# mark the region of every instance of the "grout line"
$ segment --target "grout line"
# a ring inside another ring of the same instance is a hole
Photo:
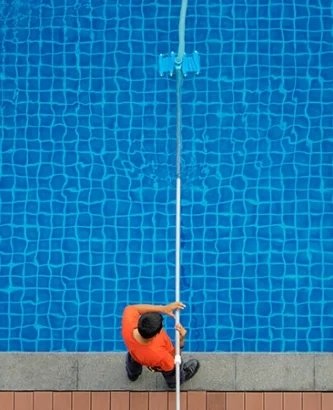
[[[316,379],[316,357],[317,356],[313,355],[313,390],[316,390],[316,384],[317,386]]]
[[[75,363],[76,379],[76,390],[79,390],[79,362],[78,358],[75,359]]]
[[[234,385],[233,387],[236,392],[237,389],[237,367],[238,369],[237,362],[237,356],[234,356]]]

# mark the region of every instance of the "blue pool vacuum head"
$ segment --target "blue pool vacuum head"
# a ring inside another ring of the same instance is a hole
[[[199,54],[196,50],[193,54],[184,54],[182,61],[178,64],[176,57],[176,55],[173,51],[169,54],[160,54],[159,59],[159,72],[162,77],[165,74],[173,76],[174,72],[176,68],[180,68],[184,76],[186,77],[188,73],[192,73],[199,74],[200,70],[200,58]]]

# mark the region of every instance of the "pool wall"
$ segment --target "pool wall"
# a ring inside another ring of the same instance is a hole
[[[33,353],[1,353],[0,358],[0,390],[27,391],[36,391],[51,390],[55,391],[96,390],[131,390],[144,391],[167,390],[162,375],[144,370],[143,374],[135,383],[129,382],[126,376],[124,367],[125,353],[62,354],[54,353],[49,354]],[[199,354],[184,354],[184,360],[190,356],[199,359],[201,363],[201,368],[195,378],[183,385],[182,390],[233,391],[333,391],[333,354]]]

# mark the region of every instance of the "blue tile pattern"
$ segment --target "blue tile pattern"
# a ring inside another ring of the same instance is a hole
[[[175,81],[158,77],[158,54],[176,50],[179,7],[159,0],[117,0],[110,2],[98,0],[3,0],[0,5],[1,184],[0,247],[0,351],[104,351],[124,349],[119,332],[121,310],[126,303],[143,302],[162,303],[173,299],[174,280],[175,178]],[[330,0],[259,0],[189,0],[186,39],[188,52],[200,51],[202,68],[199,77],[188,77],[184,83],[182,246],[182,296],[188,307],[181,319],[190,330],[188,351],[332,351],[333,341],[333,40],[333,8]]]

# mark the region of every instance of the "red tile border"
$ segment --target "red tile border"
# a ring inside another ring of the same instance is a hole
[[[75,391],[73,392],[0,392],[0,410],[175,410],[175,392],[160,392],[118,391],[84,392]],[[187,391],[189,392],[181,392],[181,410],[333,410],[333,393],[328,392],[235,392]]]

